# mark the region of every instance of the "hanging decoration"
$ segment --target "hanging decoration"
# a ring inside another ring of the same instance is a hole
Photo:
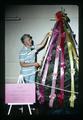
[[[69,24],[70,20],[66,13],[64,9],[61,9],[61,11],[59,11],[55,14],[55,18],[56,22],[52,30],[52,31],[48,37],[49,41],[48,39],[47,49],[43,58],[42,64],[39,75],[39,83],[40,83],[37,88],[37,96],[40,104],[43,104],[45,101],[45,86],[50,80],[51,85],[51,89],[49,91],[49,97],[48,95],[49,101],[49,107],[53,108],[55,100],[57,99],[59,107],[60,106],[62,106],[64,102],[65,96],[65,92],[66,74],[66,67],[67,69],[66,62],[66,53],[68,54],[69,60],[69,69],[70,81],[68,81],[68,82],[70,86],[70,94],[69,99],[70,107],[74,108],[76,98],[75,83],[75,74],[79,73],[79,58],[78,45],[75,39],[75,35],[71,28]],[[49,69],[51,68],[52,73],[50,77],[49,74]],[[57,83],[58,85],[59,90],[57,93]],[[66,52],[65,50],[65,46],[67,47]],[[53,60],[53,64],[51,64],[52,62]],[[52,67],[50,66],[53,65]],[[48,76],[49,78],[49,79],[48,78],[47,80]],[[76,64],[76,68],[75,66]]]

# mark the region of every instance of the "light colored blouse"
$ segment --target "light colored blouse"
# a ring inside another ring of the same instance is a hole
[[[37,51],[36,47],[36,45],[32,51],[30,46],[28,49],[27,47],[23,46],[23,47],[19,53],[19,61],[21,62],[30,63],[34,63],[35,61],[35,55]],[[22,76],[27,76],[32,73],[33,75],[33,72],[37,71],[36,70],[35,66],[30,66],[32,67],[21,67],[20,74],[24,75]]]

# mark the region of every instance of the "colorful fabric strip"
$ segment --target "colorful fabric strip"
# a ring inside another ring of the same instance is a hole
[[[50,98],[49,103],[49,107],[53,107],[54,100],[56,96],[56,92],[54,88],[56,87],[56,80],[58,75],[58,71],[59,59],[59,55],[61,50],[60,47],[61,37],[60,39],[61,35],[59,33],[59,38],[57,42],[56,52],[54,66],[53,75],[52,82],[52,86],[51,93],[49,97]]]
[[[60,62],[60,89],[64,89],[64,81],[65,71],[65,67],[64,54],[64,46],[65,36],[65,32],[63,32],[61,40],[61,46],[60,44],[61,48]],[[63,104],[64,96],[64,91],[59,91],[61,92],[57,95],[59,104],[61,106]]]
[[[50,63],[52,50],[54,45],[52,43],[55,42],[55,44],[58,37],[58,32],[56,32],[52,38],[51,42],[50,47],[48,47],[49,51],[48,50],[48,55],[46,61],[44,71],[42,76],[41,83],[42,84],[43,84],[43,85],[42,85],[41,84],[39,90],[40,92],[40,96],[39,94],[38,99],[40,103],[44,103],[45,99],[44,98],[44,86],[42,86],[45,84],[46,79],[49,65]]]
[[[74,85],[74,76],[75,72],[74,67],[73,57],[72,50],[73,46],[70,40],[69,34],[68,33],[66,29],[66,35],[67,39],[66,37],[67,40],[68,50],[70,62],[70,66],[71,72],[70,70],[71,74],[71,92],[72,90],[71,95],[69,99],[70,103],[70,107],[74,107],[74,102],[76,98],[75,93],[74,95],[75,90]]]

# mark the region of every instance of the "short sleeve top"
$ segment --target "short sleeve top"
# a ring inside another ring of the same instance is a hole
[[[26,48],[28,47],[23,46],[23,47],[19,53],[19,61],[21,62],[30,63],[34,63],[35,61],[35,53],[37,52],[36,45],[32,48],[34,49],[32,51],[31,49],[32,47]],[[35,66],[30,66],[32,67],[21,67],[21,69],[20,73],[24,75],[25,76],[29,74],[31,74],[31,73],[36,71]]]

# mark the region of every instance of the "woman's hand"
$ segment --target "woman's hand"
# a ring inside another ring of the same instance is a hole
[[[49,36],[53,35],[52,34],[52,32],[48,32],[45,37],[40,44],[37,44],[37,50],[39,50],[44,47],[45,47],[46,44],[48,40]]]
[[[52,34],[52,32],[48,32],[48,35],[51,36]]]
[[[40,66],[40,64],[36,62],[35,61],[34,66],[37,68],[41,67]]]

